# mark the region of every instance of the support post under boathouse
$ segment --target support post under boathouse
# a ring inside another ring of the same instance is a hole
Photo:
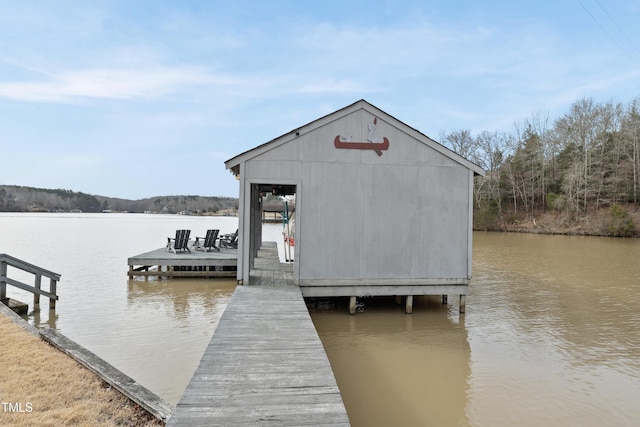
[[[239,179],[239,244],[237,277],[239,282],[250,285],[249,277],[261,240],[261,202],[266,193],[296,196],[296,211],[293,279],[305,297],[332,296],[350,296],[350,311],[354,314],[357,296],[397,296],[405,298],[406,311],[411,312],[415,295],[442,295],[445,303],[447,295],[459,295],[461,313],[465,311],[465,299],[472,274],[473,179],[475,175],[484,175],[482,168],[455,153],[413,128],[367,102],[361,100],[227,160],[226,167]]]

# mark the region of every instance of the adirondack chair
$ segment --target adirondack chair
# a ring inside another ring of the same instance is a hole
[[[220,245],[221,247],[232,248],[237,249],[238,245],[238,229],[234,232],[236,233],[224,235],[220,237]]]
[[[219,251],[220,249],[215,245],[219,233],[219,229],[208,229],[205,237],[196,237],[194,248],[198,250],[209,252],[213,249]]]
[[[191,230],[176,230],[175,238],[168,237],[167,250],[177,253],[179,251],[184,251],[191,252],[188,246],[189,242],[189,238]]]

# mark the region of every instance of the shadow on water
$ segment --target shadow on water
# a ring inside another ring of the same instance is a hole
[[[307,303],[314,322],[327,352],[353,426],[428,425],[469,425],[465,413],[467,382],[470,372],[470,351],[463,316],[457,315],[457,306],[441,304],[441,297],[416,297],[414,301],[414,313],[409,315],[403,313],[404,305],[397,305],[394,298],[363,298],[357,314],[353,316],[348,315],[348,299],[308,299]]]

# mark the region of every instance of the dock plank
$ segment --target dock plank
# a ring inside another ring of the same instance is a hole
[[[219,425],[248,426],[291,426],[316,425],[349,426],[349,420],[326,353],[312,322],[300,290],[282,271],[291,270],[291,266],[277,266],[277,270],[269,270],[269,262],[259,262],[251,277],[250,284],[237,287],[197,368],[179,403],[168,421],[167,426]],[[258,255],[273,259],[273,251],[266,250]]]
[[[138,276],[149,277],[236,277],[238,249],[222,248],[218,251],[199,251],[192,247],[191,253],[182,252],[173,254],[164,247],[127,258],[129,269],[128,274],[130,278]],[[155,269],[162,266],[163,270]]]

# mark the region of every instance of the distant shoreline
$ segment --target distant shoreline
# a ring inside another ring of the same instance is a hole
[[[59,214],[76,214],[80,213],[85,214],[133,214],[156,215],[174,215],[197,216],[227,217],[239,217],[237,210],[231,213],[222,213],[218,212],[210,213],[180,213],[182,212],[175,213],[153,212],[141,212],[119,211],[86,212],[80,210],[64,211],[50,211],[42,210],[20,211],[4,211],[0,210],[0,213],[13,213],[36,214],[44,213]]]
[[[165,213],[169,214],[188,213],[197,215],[222,214],[238,211],[239,203],[238,197],[214,197],[190,195],[159,196],[136,200],[121,199],[83,193],[60,189],[48,189],[9,185],[0,185],[0,212],[60,212],[83,213],[116,212],[144,213],[149,212]]]

